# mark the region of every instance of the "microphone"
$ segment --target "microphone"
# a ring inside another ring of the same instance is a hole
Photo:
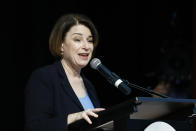
[[[119,76],[112,72],[104,66],[98,58],[93,58],[90,63],[91,68],[98,70],[101,74],[102,76],[106,78],[108,82],[116,87],[122,92],[126,95],[129,95],[131,92],[131,88],[128,87],[124,81],[123,83],[123,79],[122,81]]]

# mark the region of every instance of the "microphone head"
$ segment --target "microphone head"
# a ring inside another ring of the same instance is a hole
[[[102,63],[101,62],[98,58],[93,58],[90,63],[91,68],[96,69],[97,69],[98,65]]]

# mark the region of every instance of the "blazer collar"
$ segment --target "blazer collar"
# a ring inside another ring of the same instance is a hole
[[[66,74],[62,65],[61,61],[60,60],[55,63],[58,71],[59,76],[61,77],[61,81],[62,87],[65,92],[66,93],[71,97],[74,102],[78,105],[81,110],[85,110],[84,109],[75,93],[72,88]],[[94,104],[95,108],[98,107],[99,107],[99,101],[98,103],[97,99],[95,95],[97,94],[93,91],[93,87],[92,86],[86,78],[83,73],[81,73],[82,79],[83,77],[84,84],[86,88],[90,98],[91,98],[92,103]]]
[[[82,110],[84,110],[78,98],[72,88],[70,84],[66,74],[60,60],[55,63],[58,71],[58,73],[61,78],[61,85],[63,86],[61,86],[67,95],[69,95],[75,104]]]

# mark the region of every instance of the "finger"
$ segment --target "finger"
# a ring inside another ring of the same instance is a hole
[[[91,110],[94,112],[99,112],[105,110],[105,108],[96,108]]]
[[[90,124],[92,124],[92,122],[86,113],[83,113],[82,115],[83,119],[84,119]]]
[[[93,117],[97,118],[99,116],[97,114],[90,110],[88,112],[87,110],[87,115],[93,116]]]

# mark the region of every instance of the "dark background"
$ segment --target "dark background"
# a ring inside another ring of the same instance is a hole
[[[194,16],[193,9],[193,0],[168,0],[132,1],[114,1],[108,2],[104,1],[92,1],[88,0],[84,1],[72,0],[67,1],[65,0],[48,1],[44,0],[33,0],[28,2],[12,1],[8,1],[5,5],[5,9],[1,11],[2,15],[2,32],[3,30],[2,45],[6,46],[1,48],[3,69],[2,74],[5,79],[1,85],[6,85],[6,90],[2,92],[2,99],[5,104],[4,109],[6,113],[2,113],[7,117],[3,120],[9,124],[5,126],[9,129],[23,129],[24,119],[24,88],[29,76],[34,69],[54,62],[54,59],[51,55],[48,48],[48,41],[50,32],[57,19],[65,13],[81,13],[90,17],[97,27],[100,37],[100,41],[95,56],[101,60],[104,65],[124,79],[130,80],[128,81],[146,88],[153,89],[160,79],[164,79],[168,76],[184,76],[182,79],[170,79],[175,83],[185,81],[189,83],[181,87],[188,89],[187,97],[192,99],[192,95],[193,88],[192,84],[193,56],[193,20]],[[135,90],[127,97],[110,84],[96,71],[87,66],[84,70],[85,74],[95,86],[99,97],[103,107],[109,107],[135,96],[150,96]],[[173,72],[169,72],[171,68]],[[179,72],[184,72],[179,75]]]

